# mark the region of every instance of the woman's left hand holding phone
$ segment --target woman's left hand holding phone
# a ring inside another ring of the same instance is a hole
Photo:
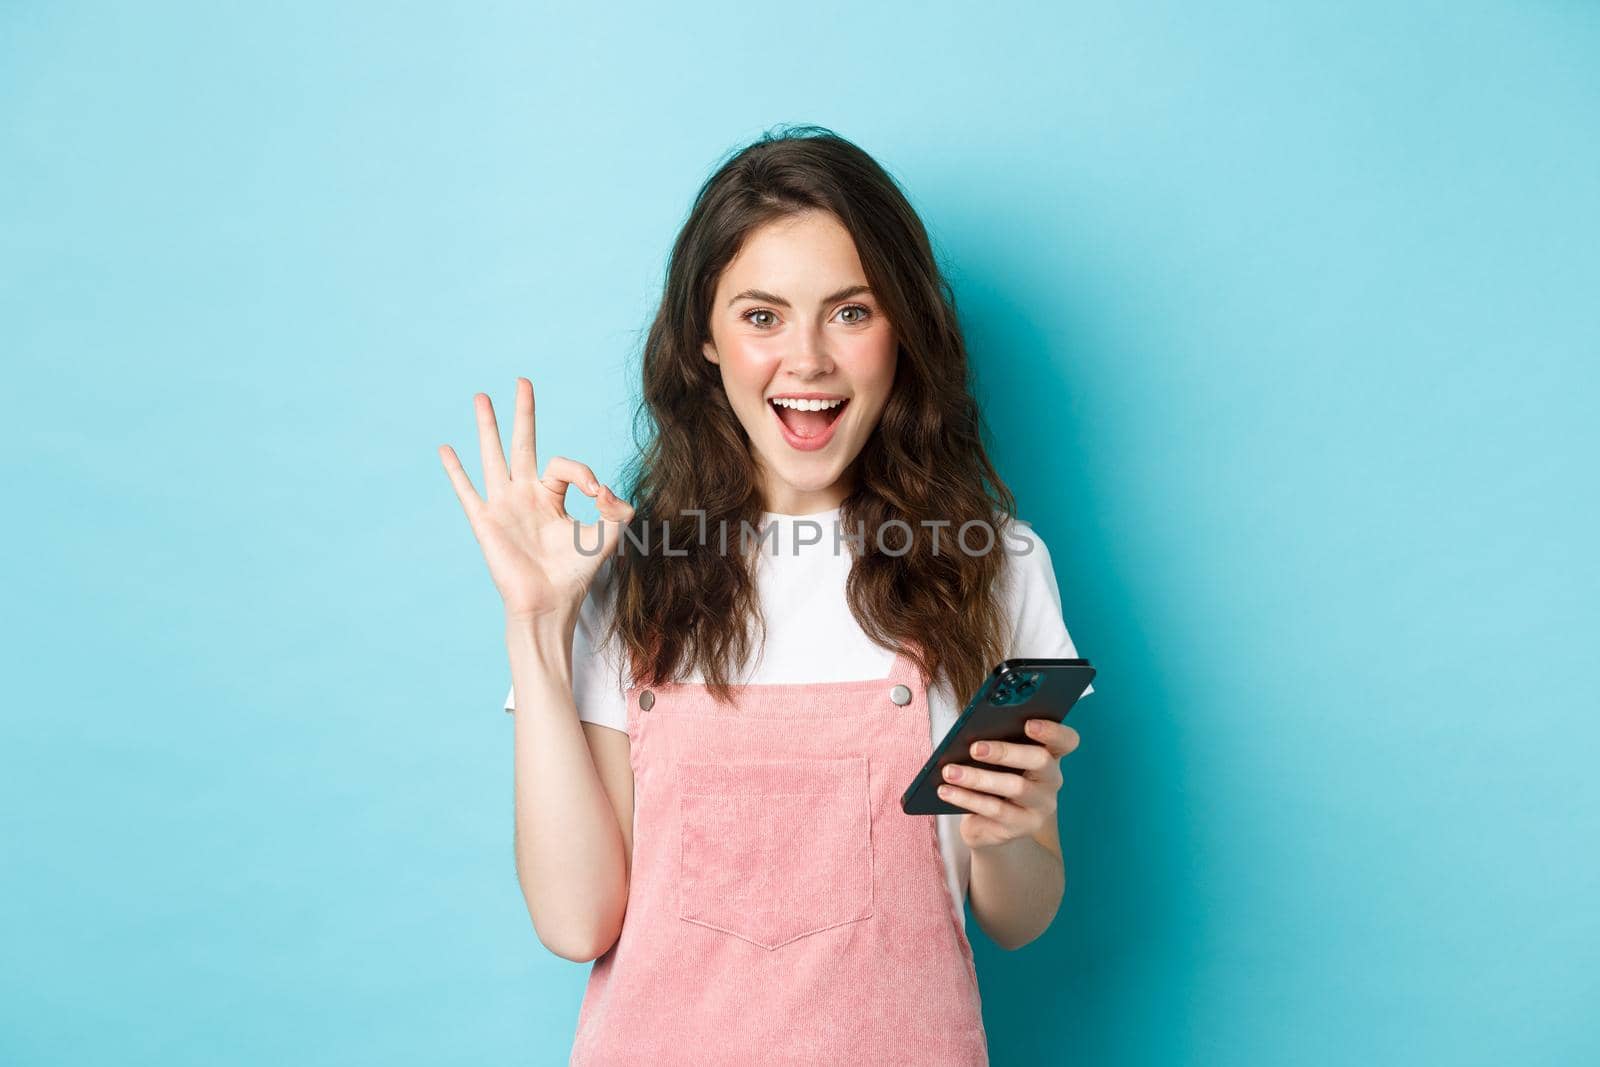
[[[966,844],[974,850],[1001,845],[1024,836],[1054,835],[1057,795],[1063,783],[1059,760],[1077,748],[1079,737],[1073,728],[1049,719],[1030,719],[1026,731],[1037,743],[982,741],[973,744],[970,758],[1012,770],[979,768],[957,763],[948,764],[938,793],[940,798],[969,810],[961,819],[961,834]]]

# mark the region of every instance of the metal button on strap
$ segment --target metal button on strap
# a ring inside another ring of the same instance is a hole
[[[890,691],[890,699],[894,704],[902,706],[906,705],[912,700],[912,694],[910,689],[906,686],[902,684],[897,684]]]
[[[647,711],[651,709],[655,702],[655,694],[650,689],[645,689],[639,694],[638,701],[639,707],[643,710]]]

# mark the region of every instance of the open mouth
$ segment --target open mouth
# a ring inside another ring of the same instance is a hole
[[[831,438],[850,399],[835,395],[820,394],[768,397],[768,404],[787,443],[798,450],[811,451],[824,447]]]

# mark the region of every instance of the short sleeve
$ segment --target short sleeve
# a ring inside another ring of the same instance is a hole
[[[1059,589],[1048,549],[1037,533],[1025,522],[1019,520],[1009,524],[1001,543],[1006,550],[1006,565],[1003,581],[1004,596],[1013,624],[1010,656],[1020,658],[1080,658],[1063,619]],[[1093,694],[1095,688],[1090,684],[1081,695]]]
[[[574,632],[571,663],[574,701],[579,719],[625,732],[627,728],[627,711],[615,639],[600,648],[599,641],[605,629],[614,596],[612,560],[616,557],[611,557],[602,563],[580,608]],[[506,696],[504,707],[508,711],[515,708],[514,685]]]

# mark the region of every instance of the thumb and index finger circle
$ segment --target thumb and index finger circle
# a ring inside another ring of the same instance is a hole
[[[559,455],[550,459],[540,480],[542,486],[552,494],[557,508],[564,513],[566,492],[569,485],[575,485],[589,497],[598,497],[600,485],[591,468],[584,464]]]

